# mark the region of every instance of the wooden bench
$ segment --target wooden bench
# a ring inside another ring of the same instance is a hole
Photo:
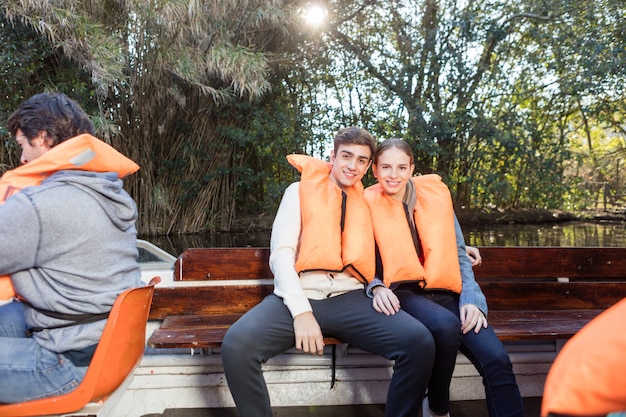
[[[474,268],[476,277],[487,298],[489,309],[489,322],[501,340],[512,341],[521,340],[566,339],[572,336],[598,314],[626,296],[626,248],[554,247],[480,247],[484,265]],[[164,321],[149,339],[147,344],[153,348],[218,348],[229,325],[273,291],[272,275],[268,265],[269,248],[204,248],[188,249],[179,256],[175,264],[173,288],[156,288],[149,319]],[[326,337],[325,344],[335,345],[341,341]]]
[[[140,366],[135,372],[133,382],[116,405],[119,415],[162,414],[166,408],[213,408],[234,407],[221,362],[221,342],[228,326],[272,291],[273,280],[268,265],[269,250],[265,248],[229,248],[225,249],[190,249],[181,254],[175,264],[175,281],[156,288],[150,315],[148,349]],[[604,309],[626,296],[626,248],[613,248],[481,247],[483,266],[473,268],[490,304],[489,322],[502,340],[510,356],[523,397],[541,397],[548,371],[564,342]],[[273,407],[367,404],[384,404],[393,362],[329,338],[325,356],[311,356],[292,349],[269,360],[262,367]],[[482,379],[468,359],[459,353],[450,389],[451,401],[484,399]]]
[[[486,296],[489,307],[489,322],[501,340],[568,339],[600,313],[626,296],[626,248],[567,247],[480,247],[484,261],[482,266],[474,268],[476,278]]]

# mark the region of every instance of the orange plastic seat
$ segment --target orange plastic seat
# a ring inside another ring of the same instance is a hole
[[[42,416],[75,412],[81,409],[90,402],[96,402],[105,399],[117,389],[137,365],[143,356],[145,348],[145,337],[146,325],[155,285],[161,280],[155,276],[150,282],[148,286],[126,290],[116,299],[109,316],[101,338],[85,376],[83,380],[76,389],[69,393],[53,397],[12,404],[0,404],[0,417]]]

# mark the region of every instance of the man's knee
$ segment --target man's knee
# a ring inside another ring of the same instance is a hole
[[[430,361],[434,360],[436,348],[435,341],[431,332],[424,326],[419,323],[419,325],[404,329],[401,329],[401,339],[399,345],[402,351],[406,352],[410,356],[418,357],[422,360],[426,360]]]
[[[250,348],[251,344],[246,331],[242,327],[239,323],[234,323],[227,331],[223,339],[221,351],[223,361],[226,366],[231,363],[235,363],[242,360],[244,355],[252,350]]]

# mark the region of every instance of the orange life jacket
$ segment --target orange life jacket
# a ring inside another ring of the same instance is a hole
[[[302,172],[299,190],[302,225],[300,244],[296,260],[296,269],[298,273],[308,271],[321,270],[342,272],[347,270],[362,281],[369,282],[375,277],[375,248],[371,220],[368,207],[363,195],[363,187],[360,182],[345,192],[347,196],[345,206],[344,227],[341,231],[342,213],[342,191],[330,178],[331,164],[305,155],[289,155],[287,158],[290,164]]]
[[[603,415],[626,410],[626,362],[625,358],[626,346],[626,299],[624,299],[602,313],[584,327],[564,345],[549,371],[544,388],[541,416],[544,417],[551,413],[579,416]]]
[[[83,134],[67,140],[56,146],[32,161],[4,173],[0,179],[0,205],[12,195],[18,193],[22,188],[38,185],[47,177],[57,171],[64,170],[77,170],[97,172],[117,172],[118,176],[122,178],[137,171],[139,166],[106,143],[88,134]],[[0,300],[5,300],[14,297],[15,293],[8,276],[1,276],[0,281]]]
[[[412,178],[416,191],[416,202],[413,215],[422,250],[421,260],[416,251],[404,208],[403,203],[386,194],[379,183],[367,188],[364,194],[369,206],[372,217],[375,237],[383,265],[383,280],[388,287],[392,283],[423,281],[426,289],[443,289],[461,293],[462,284],[454,224],[454,211],[449,190],[438,175],[430,174]]]
[[[15,296],[15,292],[13,288],[12,283],[9,276],[0,276],[0,301],[3,300],[8,300],[14,297]]]

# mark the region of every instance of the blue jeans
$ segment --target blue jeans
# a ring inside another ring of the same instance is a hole
[[[424,291],[420,289],[411,289],[401,285],[395,292],[400,301],[401,308],[426,326],[432,334],[434,339],[436,350],[432,373],[428,386],[429,408],[438,415],[446,415],[449,411],[449,388],[456,361],[460,343],[460,330],[461,326],[459,316],[450,311],[458,307],[458,295],[445,291]]]
[[[449,384],[454,368],[454,363],[456,356],[456,349],[453,350],[455,339],[450,336],[451,329],[456,325],[457,333],[460,328],[458,300],[458,296],[451,293],[434,291],[430,292],[409,290],[401,286],[395,291],[401,302],[401,307],[426,325],[433,333],[437,349],[435,363],[433,367],[433,375],[429,384],[429,404],[432,411],[441,415],[448,412],[448,402]],[[482,377],[485,391],[488,412],[490,417],[524,417],[523,402],[508,353],[490,326],[477,333],[471,332],[460,335],[460,350],[472,363]],[[441,310],[447,310],[453,317],[457,318],[456,323]],[[437,372],[441,372],[441,377],[437,378]]]
[[[508,353],[496,335],[492,327],[488,326],[475,334],[473,330],[462,336],[460,350],[473,364],[482,377],[485,390],[488,412],[490,417],[524,417],[523,401],[519,390]]]
[[[425,326],[403,311],[391,316],[378,313],[372,308],[372,300],[362,291],[355,290],[338,296],[321,300],[310,300],[313,312],[325,336],[334,337],[359,348],[377,354],[394,361],[394,370],[387,395],[385,416],[390,417],[417,417],[431,372],[435,349],[432,335]],[[240,417],[268,417],[272,415],[269,397],[261,366],[268,359],[293,347],[295,342],[292,318],[282,299],[272,294],[245,314],[227,331],[222,346],[222,357],[226,378]]]
[[[25,332],[27,328],[24,317],[23,305],[18,302],[13,302],[0,306],[0,381],[2,381],[0,388],[0,403],[13,403],[54,396],[70,392],[76,388],[84,377],[87,367],[77,367],[63,355],[49,351],[40,347],[35,340],[26,336]]]

